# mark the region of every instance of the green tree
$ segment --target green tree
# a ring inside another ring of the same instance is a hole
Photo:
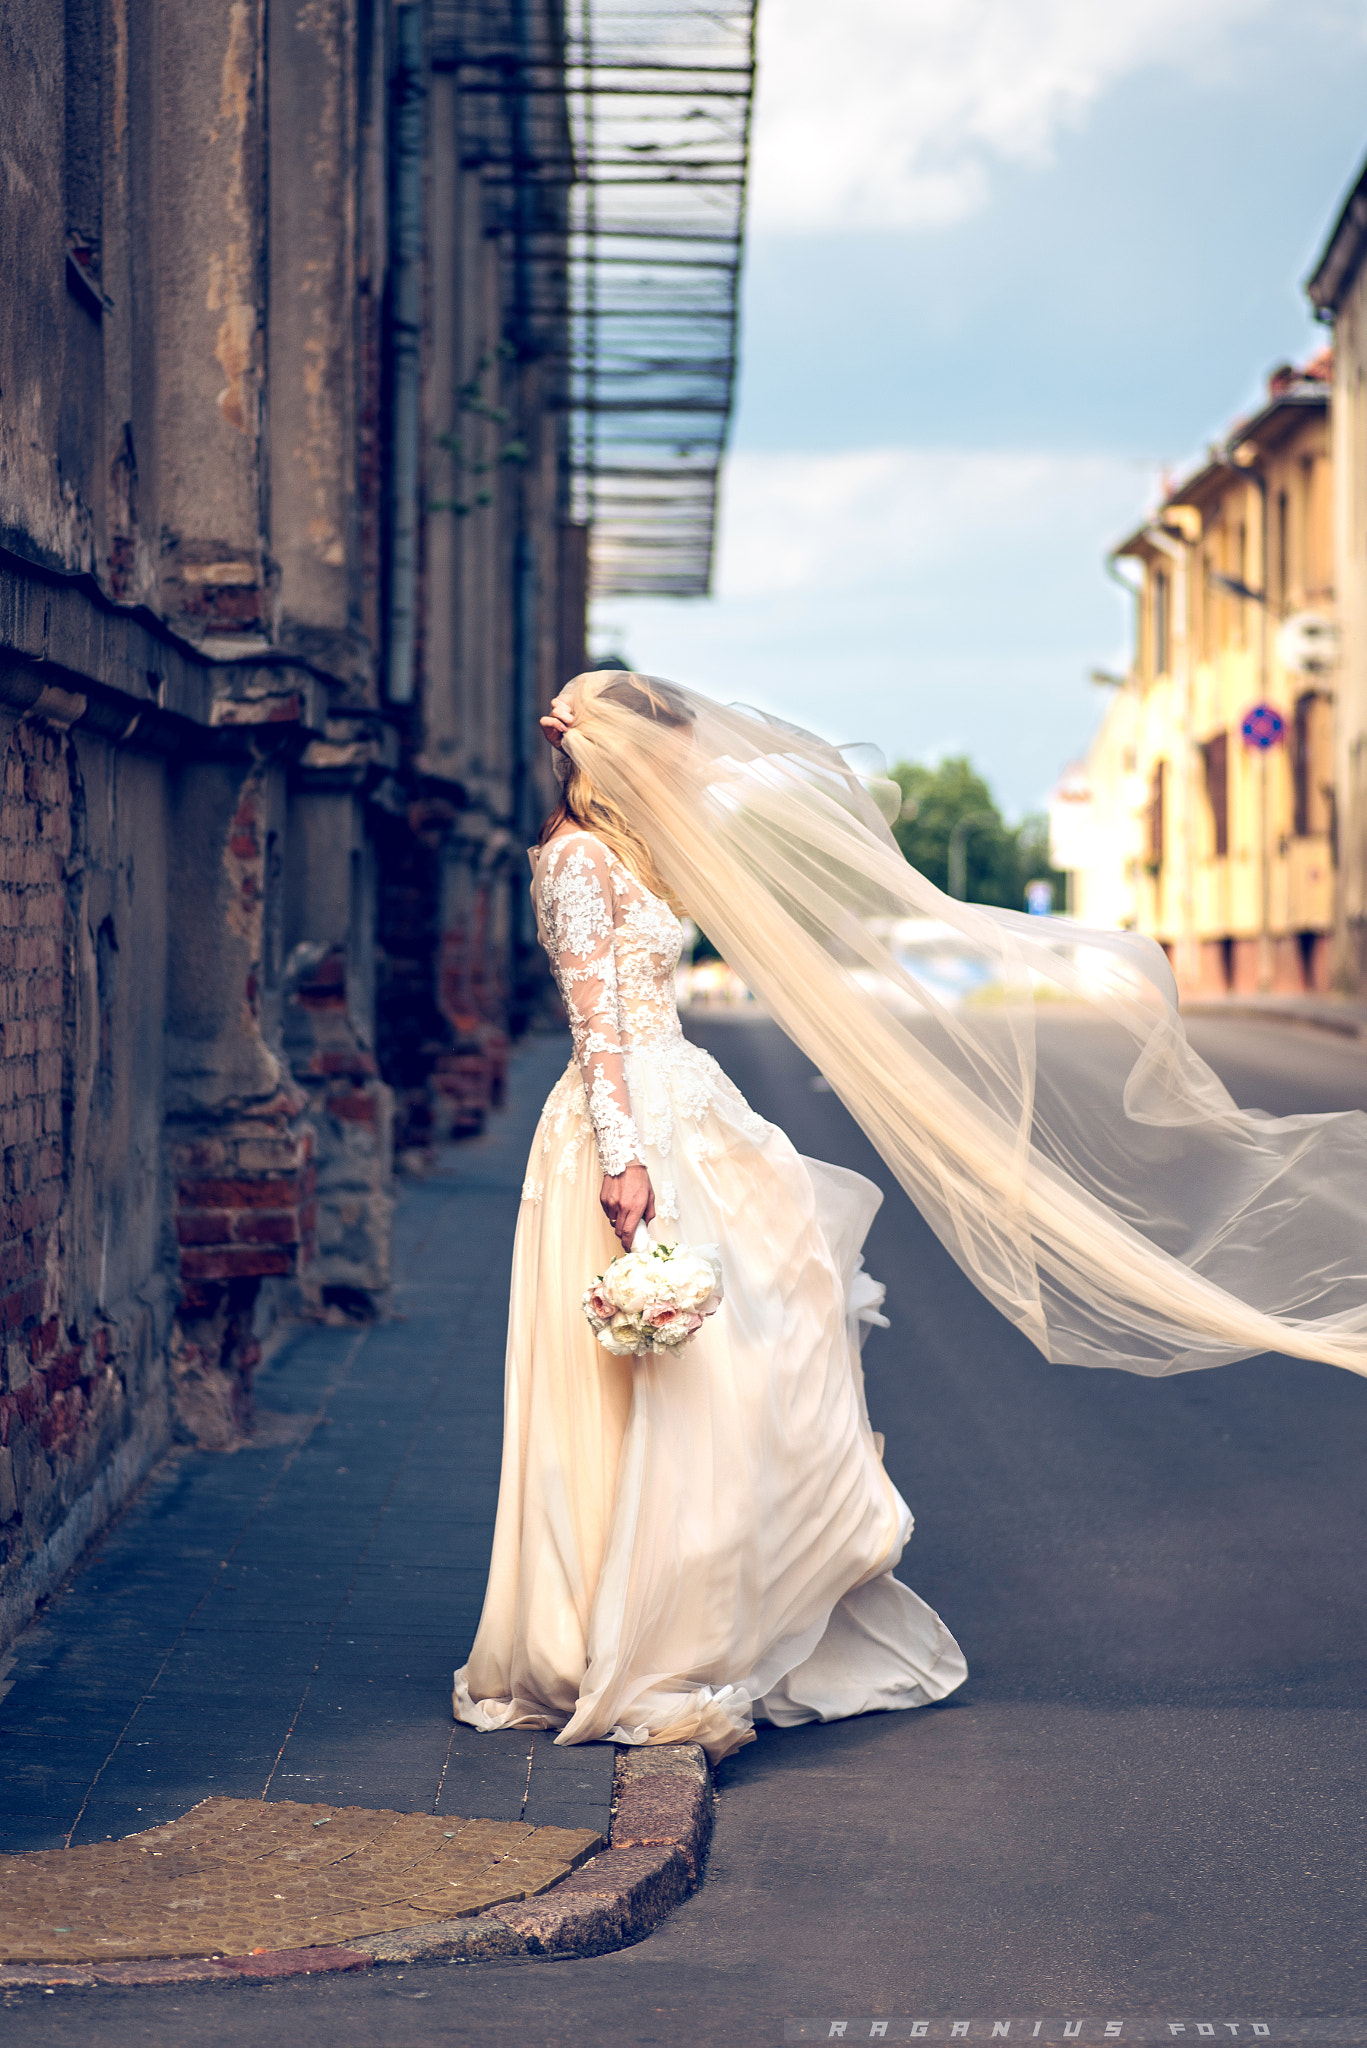
[[[988,785],[965,755],[946,758],[933,768],[913,763],[900,763],[892,772],[903,793],[903,813],[892,828],[906,859],[939,888],[947,891],[950,838],[956,823],[974,813],[982,819],[968,830],[966,848],[966,893],[968,901],[1024,910],[1026,884],[1039,877],[1053,882],[1056,908],[1063,908],[1064,877],[1049,865],[1047,820],[1031,815],[1014,827],[1006,825]]]

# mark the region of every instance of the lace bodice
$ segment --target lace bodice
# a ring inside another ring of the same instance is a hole
[[[683,944],[682,926],[667,905],[639,882],[610,849],[589,833],[577,832],[553,840],[537,857],[533,886],[539,931],[567,1012],[604,1173],[615,1176],[644,1155],[631,1100],[627,1068],[631,1052],[682,1038],[675,1000],[675,971]]]

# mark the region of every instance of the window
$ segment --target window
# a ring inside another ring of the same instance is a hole
[[[1170,674],[1171,660],[1170,583],[1167,571],[1155,568],[1152,585],[1154,677]]]
[[[1332,699],[1320,692],[1304,692],[1296,702],[1292,738],[1292,759],[1295,836],[1300,837],[1326,835],[1332,831],[1333,771],[1332,747],[1333,743]]]
[[[1158,761],[1152,770],[1148,811],[1148,866],[1155,874],[1161,869],[1164,859],[1166,762]]]
[[[1202,552],[1199,597],[1199,644],[1202,657],[1208,660],[1214,652],[1216,615],[1215,608],[1215,592],[1210,580],[1217,563],[1208,545]]]
[[[1205,791],[1210,808],[1213,831],[1213,853],[1216,858],[1226,858],[1229,848],[1229,812],[1228,733],[1222,731],[1201,746],[1204,769]]]
[[[1275,600],[1278,611],[1284,614],[1288,608],[1290,583],[1289,538],[1289,500],[1287,491],[1281,490],[1277,495],[1275,539],[1276,552],[1275,571]]]

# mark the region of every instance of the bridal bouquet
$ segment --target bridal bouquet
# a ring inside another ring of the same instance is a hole
[[[715,1246],[652,1245],[643,1225],[638,1228],[630,1251],[616,1257],[584,1293],[582,1308],[602,1347],[617,1356],[675,1353],[682,1348],[720,1304],[723,1296],[720,1256]]]

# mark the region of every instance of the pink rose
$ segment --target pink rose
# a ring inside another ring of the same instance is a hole
[[[589,1290],[588,1305],[593,1316],[608,1323],[617,1312],[616,1305],[601,1287],[595,1286]]]
[[[688,1312],[668,1303],[659,1303],[651,1306],[644,1312],[644,1321],[650,1328],[661,1331],[681,1329],[690,1335],[702,1326],[703,1317],[693,1312]]]

